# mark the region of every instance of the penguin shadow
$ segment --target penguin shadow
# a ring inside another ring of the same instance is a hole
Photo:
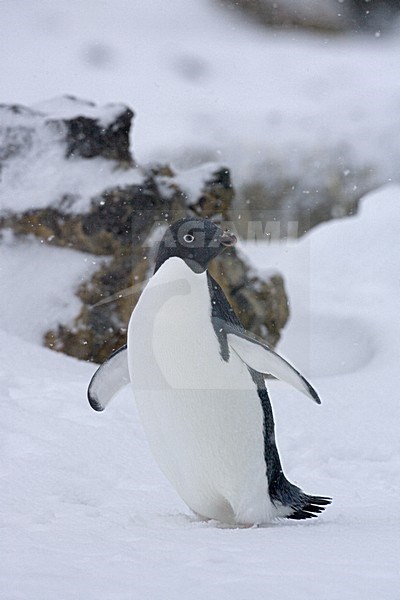
[[[330,525],[329,523],[321,519],[308,519],[300,522],[282,518],[269,523],[244,525],[236,524],[230,524],[204,517],[195,513],[192,514],[179,512],[162,515],[164,520],[167,519],[170,526],[179,524],[183,526],[194,526],[222,530],[244,530],[267,529],[298,528],[322,526]]]
[[[246,529],[257,528],[257,525],[245,525],[229,524],[202,516],[195,513],[184,513],[180,512],[178,513],[174,513],[159,515],[163,517],[164,521],[167,520],[169,524],[179,524],[184,527],[189,526],[205,527],[215,529],[227,529],[231,530],[240,529]]]

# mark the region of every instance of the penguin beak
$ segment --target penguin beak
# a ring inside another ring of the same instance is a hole
[[[223,246],[228,247],[232,246],[236,244],[237,240],[236,236],[231,233],[227,231],[224,231],[222,237],[220,238],[220,242]]]

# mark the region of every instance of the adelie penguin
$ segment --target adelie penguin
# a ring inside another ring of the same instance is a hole
[[[208,220],[185,218],[170,226],[159,245],[154,274],[143,291],[130,319],[127,345],[116,352],[97,370],[89,385],[88,394],[90,404],[96,410],[103,410],[120,388],[131,382],[141,418],[153,455],[167,478],[190,508],[203,519],[214,519],[232,526],[247,526],[266,523],[278,518],[305,519],[317,516],[331,502],[331,498],[309,495],[288,481],[283,472],[276,443],[274,419],[265,380],[267,374],[287,382],[319,405],[320,401],[315,390],[298,371],[261,341],[245,331],[219,285],[206,270],[210,261],[237,241],[235,237]]]

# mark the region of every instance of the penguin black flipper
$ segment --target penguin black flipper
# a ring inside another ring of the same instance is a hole
[[[235,331],[245,334],[246,332],[232,307],[229,303],[220,285],[215,281],[211,275],[207,271],[207,277],[211,303],[211,318],[214,330],[220,345],[220,352],[221,356],[225,361],[229,360],[230,351],[228,345],[226,332],[227,328],[231,328]]]
[[[105,361],[97,370],[93,376],[88,387],[87,396],[91,407],[97,411],[103,411],[115,395],[123,388],[130,383],[127,355],[127,346],[124,345],[109,356]]]
[[[291,385],[318,404],[321,404],[318,394],[308,381],[289,363],[265,344],[244,329],[234,311],[230,305],[218,283],[208,274],[208,280],[212,306],[212,320],[214,329],[219,340],[222,358],[228,361],[230,350],[234,351],[249,368],[264,375],[269,374]]]

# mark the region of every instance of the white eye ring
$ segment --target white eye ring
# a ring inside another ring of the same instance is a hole
[[[183,240],[188,243],[192,243],[194,240],[195,239],[193,235],[189,234],[187,234],[183,236]]]

